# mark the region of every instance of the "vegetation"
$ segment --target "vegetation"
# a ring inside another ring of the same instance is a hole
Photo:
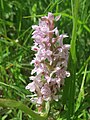
[[[90,120],[90,8],[90,1],[88,0],[31,0],[0,0],[0,119],[3,120],[39,120],[37,119],[43,120],[47,119],[52,120]],[[30,103],[30,98],[26,96],[32,95],[29,91],[25,89],[26,85],[30,82],[29,78],[31,74],[33,67],[30,63],[34,56],[34,52],[30,50],[33,43],[33,39],[31,38],[32,30],[31,26],[38,23],[38,19],[42,16],[48,15],[48,12],[52,12],[56,16],[61,15],[59,22],[57,22],[58,29],[60,34],[67,33],[69,37],[67,39],[66,43],[71,44],[69,60],[68,66],[68,70],[70,71],[71,76],[65,79],[65,83],[60,92],[61,97],[60,101],[56,102],[51,105],[50,110],[48,104],[46,110],[40,115],[37,114],[37,109],[34,104]]]

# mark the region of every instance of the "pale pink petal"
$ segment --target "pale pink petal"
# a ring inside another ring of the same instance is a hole
[[[26,89],[28,89],[32,92],[35,92],[35,86],[34,82],[30,83],[26,86]]]
[[[61,15],[55,17],[55,21],[58,21],[61,17]]]

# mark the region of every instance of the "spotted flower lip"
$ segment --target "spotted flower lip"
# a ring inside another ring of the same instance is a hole
[[[62,85],[64,84],[64,80],[65,78],[70,76],[70,74],[67,70],[67,68],[69,53],[70,45],[68,44],[63,44],[63,39],[68,37],[68,35],[67,34],[63,34],[59,35],[59,31],[57,27],[54,26],[54,22],[59,20],[60,18],[60,16],[54,18],[54,15],[50,12],[49,11],[48,16],[45,16],[40,19],[39,20],[39,25],[32,25],[32,29],[34,30],[32,34],[32,38],[34,39],[34,44],[31,49],[35,52],[35,56],[33,60],[31,62],[31,66],[32,64],[34,65],[34,69],[31,71],[30,82],[26,87],[29,91],[35,94],[35,97],[31,98],[31,101],[36,103],[37,105],[41,105],[45,102],[54,100],[57,101],[59,100],[60,96],[58,93],[60,90],[60,85]]]

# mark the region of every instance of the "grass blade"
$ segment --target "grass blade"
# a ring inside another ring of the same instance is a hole
[[[87,65],[86,65],[83,78],[80,90],[76,103],[76,107],[75,111],[77,111],[79,107],[81,102],[84,98],[84,86],[86,74],[87,69]]]
[[[45,117],[42,117],[38,114],[34,112],[28,107],[21,102],[13,100],[5,99],[0,99],[0,106],[4,107],[17,108],[23,111],[27,114],[28,114],[33,118],[36,120],[37,120],[37,118],[40,120],[45,120]]]
[[[75,93],[75,87],[76,73],[76,60],[77,62],[76,53],[76,45],[77,31],[78,18],[78,14],[79,0],[73,1],[75,0],[71,0],[72,11],[73,21],[73,25],[72,36],[71,45],[70,54],[69,65],[70,69],[69,67],[71,75],[71,76],[69,80],[69,91],[68,89],[69,92],[68,101],[67,105],[68,103],[67,107],[68,105],[67,119],[70,120],[74,113],[74,107],[75,99],[74,101]]]

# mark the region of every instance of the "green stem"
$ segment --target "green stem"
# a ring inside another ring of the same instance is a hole
[[[68,96],[69,94],[68,109],[68,120],[71,120],[71,118],[74,114],[74,110],[75,98],[74,100],[75,94],[75,88],[76,74],[76,60],[77,62],[76,53],[76,45],[77,31],[78,17],[78,12],[79,0],[71,0],[72,12],[73,20],[73,24],[72,37],[71,44],[70,53],[70,57],[69,64],[71,76],[69,82],[69,92]]]
[[[71,56],[72,58],[74,63],[76,63],[76,50],[75,49],[76,45],[77,31],[78,17],[78,12],[79,0],[74,0],[76,1],[72,0],[71,1],[72,9],[73,23],[72,37],[71,44],[71,50],[70,48]]]

